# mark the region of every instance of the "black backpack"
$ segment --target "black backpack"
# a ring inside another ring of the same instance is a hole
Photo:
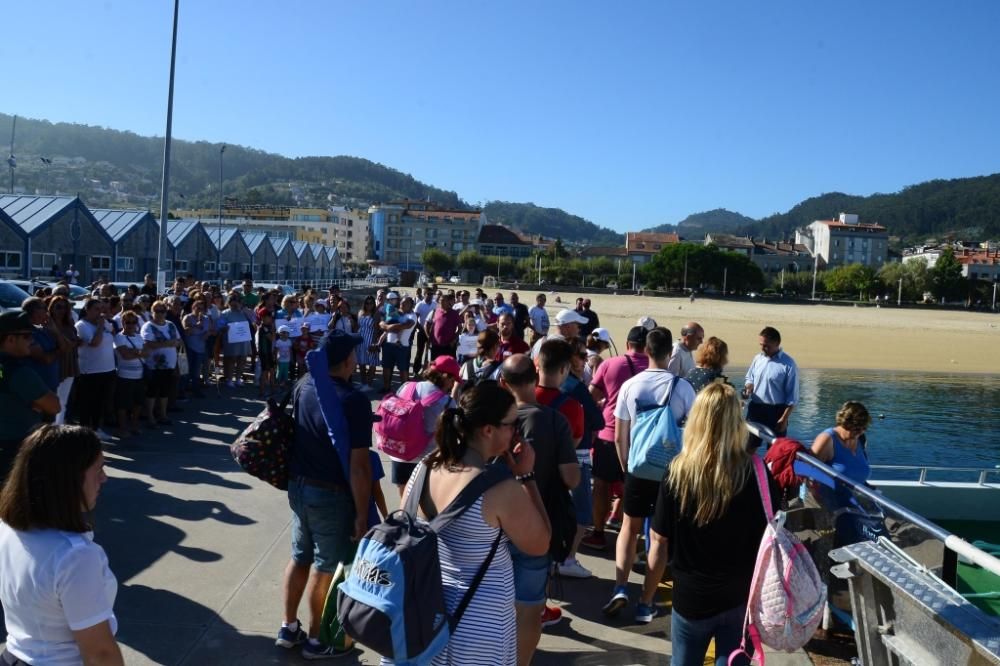
[[[577,530],[576,516],[571,494],[559,473],[556,465],[542,495],[542,501],[547,510],[552,529],[549,552],[554,562],[562,564],[571,551]],[[554,411],[553,420],[563,416],[558,412],[559,408],[570,396],[565,392],[561,392],[548,407]]]

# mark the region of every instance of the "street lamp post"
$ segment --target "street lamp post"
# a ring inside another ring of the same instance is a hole
[[[724,267],[724,272],[723,295],[725,297],[727,293],[728,267]]]
[[[897,305],[897,307],[901,307],[901,300],[902,288],[903,278],[901,277],[898,281]]]
[[[812,289],[812,295],[811,300],[815,301],[816,295],[817,274],[818,270],[818,252],[814,259],[814,267]]]
[[[219,197],[218,220],[217,257],[216,268],[217,278],[221,281],[222,277],[221,270],[222,225],[223,209],[223,185],[224,181],[223,160],[226,144],[221,145],[219,153]]]
[[[157,285],[158,293],[163,293],[166,288],[166,276],[167,232],[169,196],[170,153],[171,145],[172,123],[172,112],[176,53],[179,0],[175,0],[174,5],[172,39],[168,89],[167,112],[161,190],[159,242],[157,261]]]

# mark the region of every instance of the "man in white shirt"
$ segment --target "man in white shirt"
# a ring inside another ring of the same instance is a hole
[[[549,317],[545,308],[546,300],[546,295],[540,292],[536,297],[536,305],[529,310],[529,320],[532,333],[530,343],[534,344],[539,338],[543,338],[547,335],[550,324]]]
[[[683,423],[694,402],[695,393],[689,382],[678,378],[667,370],[672,344],[672,335],[668,329],[660,327],[648,332],[646,339],[646,351],[650,367],[623,383],[615,409],[615,444],[622,467],[626,471],[631,440],[631,430],[640,408],[661,404],[670,391],[666,402],[677,424]],[[616,546],[616,581],[613,596],[603,609],[605,615],[614,616],[628,603],[627,582],[634,562],[637,540],[645,518],[653,516],[661,482],[638,478],[626,472],[624,492],[624,515]],[[662,577],[666,563],[665,542],[652,540],[642,591],[636,609],[636,621],[643,624],[650,623],[657,613],[653,601],[657,586]],[[665,552],[653,551],[662,546]]]
[[[413,372],[415,376],[420,374],[423,366],[423,359],[428,343],[428,339],[425,328],[429,315],[433,312],[436,307],[433,296],[433,290],[429,287],[424,289],[422,298],[416,305],[414,309],[414,313],[416,317],[417,327],[415,334],[416,354],[413,361]]]
[[[400,302],[399,323],[389,324],[383,321],[379,323],[380,328],[387,333],[385,342],[382,347],[382,365],[383,389],[387,392],[391,390],[391,382],[393,367],[399,372],[401,385],[409,380],[409,365],[411,341],[418,319],[414,311],[414,301],[412,297],[407,296]]]
[[[696,322],[688,322],[681,330],[680,338],[674,345],[667,370],[680,377],[685,377],[696,365],[693,354],[702,343],[704,338],[704,329]]]

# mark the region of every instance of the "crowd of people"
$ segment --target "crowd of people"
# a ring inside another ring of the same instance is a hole
[[[439,534],[446,600],[457,605],[498,533],[504,541],[446,649],[434,664],[529,664],[544,627],[560,622],[560,609],[546,604],[551,578],[590,578],[592,573],[577,559],[578,548],[608,549],[607,529],[615,529],[615,581],[602,611],[611,618],[633,603],[635,623],[648,624],[659,614],[654,594],[668,567],[674,582],[671,639],[675,664],[701,664],[712,637],[720,665],[739,642],[756,552],[766,522],[749,460],[757,443],[745,428],[743,398],[754,419],[783,434],[798,399],[797,369],[773,326],[759,332],[760,349],[739,389],[724,374],[729,347],[695,321],[683,324],[678,338],[647,315],[629,330],[621,355],[586,298],[550,317],[543,293],[530,309],[512,294],[418,288],[414,297],[387,288],[365,296],[356,312],[336,287],[290,295],[254,288],[249,280],[236,289],[179,279],[162,295],[150,281],[117,295],[110,285],[97,285],[77,316],[59,287],[26,300],[22,313],[0,314],[0,476],[13,466],[0,495],[0,594],[6,614],[10,657],[29,664],[47,649],[106,656],[104,663],[122,663],[114,638],[114,580],[102,550],[91,540],[89,516],[104,478],[100,443],[110,425],[122,439],[147,428],[170,427],[170,411],[187,396],[201,397],[208,382],[233,389],[253,375],[261,395],[292,387],[295,438],[288,462],[293,553],[283,575],[283,619],[276,643],[316,660],[339,656],[345,647],[320,643],[318,630],[337,564],[351,561],[357,542],[386,510],[379,457],[373,453],[373,396],[393,393],[424,405],[423,453],[413,460],[391,459],[390,480],[404,499],[418,464],[430,468],[420,512],[427,518],[446,505],[488,464],[508,465],[511,478],[485,492],[476,507]],[[644,411],[665,408],[684,434],[658,481],[630,474],[628,461]],[[852,406],[813,445],[817,455],[860,473],[867,412]],[[319,350],[346,421],[344,441],[335,441],[320,405],[327,386],[307,370],[307,353]],[[67,486],[43,508],[29,500],[39,473]],[[37,575],[72,578],[73,585],[26,594],[18,581]],[[646,524],[644,581],[633,597],[628,582]],[[46,539],[25,540],[23,532],[56,531]],[[309,624],[298,621],[302,598],[307,600]],[[29,618],[47,612],[41,625]],[[67,556],[45,559],[55,549]]]

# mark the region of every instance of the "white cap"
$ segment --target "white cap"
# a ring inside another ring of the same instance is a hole
[[[289,333],[290,335],[290,330],[289,326],[285,325],[281,325],[278,329],[278,334],[285,333]]]
[[[566,308],[559,311],[555,318],[557,325],[563,325],[571,323],[582,324],[587,324],[589,320],[574,310]]]
[[[609,331],[605,328],[595,328],[591,333],[591,337],[597,338],[598,340],[609,343],[611,342],[611,337]]]
[[[388,300],[399,299],[400,297],[399,293],[395,291],[390,291],[386,296],[387,301]]]
[[[650,331],[657,327],[657,322],[651,317],[647,316],[643,316],[638,320],[636,325],[641,326],[648,331]]]

